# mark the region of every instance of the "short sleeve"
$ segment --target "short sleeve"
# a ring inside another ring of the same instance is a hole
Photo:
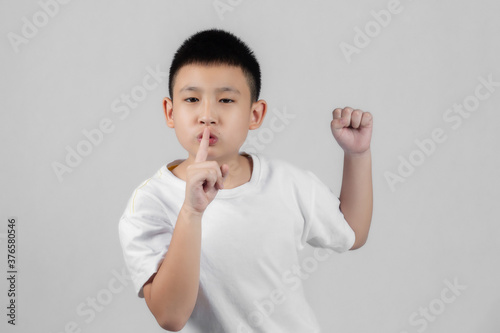
[[[119,222],[119,236],[125,262],[136,292],[139,297],[144,298],[143,290],[143,286],[158,269],[160,264],[164,258],[170,244],[174,228],[168,219],[164,208],[160,201],[153,196],[137,189],[128,202],[127,207]]]
[[[307,183],[303,188],[301,195],[303,202],[301,207],[304,218],[304,227],[301,239],[301,246],[304,247],[306,242],[314,247],[329,248],[339,253],[347,251],[353,246],[355,239],[355,233],[345,219],[343,214],[340,209],[340,202],[338,197],[314,174],[310,171],[306,171]]]

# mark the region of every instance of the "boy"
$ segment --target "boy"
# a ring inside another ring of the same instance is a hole
[[[169,98],[164,99],[164,109],[167,125],[174,129],[180,143],[188,153],[187,159],[170,162],[135,190],[119,223],[119,233],[125,260],[138,296],[145,298],[147,305],[161,327],[171,331],[196,332],[319,332],[319,326],[304,296],[301,280],[290,276],[290,268],[298,266],[298,251],[304,248],[306,242],[313,246],[342,252],[359,248],[366,242],[371,221],[372,207],[371,157],[370,148],[372,117],[370,113],[348,107],[334,110],[331,125],[332,134],[344,151],[344,170],[340,199],[311,172],[301,170],[281,160],[272,160],[261,154],[238,152],[250,130],[257,129],[262,123],[267,110],[267,102],[258,99],[260,91],[260,67],[251,50],[240,40],[229,32],[213,29],[200,32],[187,39],[176,52],[169,73]]]

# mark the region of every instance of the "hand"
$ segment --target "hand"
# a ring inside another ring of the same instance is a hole
[[[208,205],[215,197],[219,190],[223,188],[223,183],[227,176],[229,171],[229,167],[226,163],[221,166],[215,161],[207,161],[210,134],[210,130],[207,126],[204,130],[201,142],[194,163],[190,165],[186,168],[186,192],[184,204],[188,208],[195,213],[202,214]]]
[[[342,108],[336,108],[333,112],[333,119],[331,122],[331,130],[334,137],[345,153],[354,155],[363,153],[369,150],[372,132],[373,122],[373,118],[371,114],[358,109],[353,110],[353,109],[349,107]]]

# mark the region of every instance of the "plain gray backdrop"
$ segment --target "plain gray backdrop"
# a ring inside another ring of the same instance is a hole
[[[359,250],[330,256],[328,260],[307,268],[312,272],[303,279],[308,296],[324,332],[354,332],[408,333],[421,332],[500,332],[499,204],[500,40],[499,2],[454,0],[348,1],[259,1],[239,0],[201,1],[39,1],[0,1],[1,65],[0,262],[1,276],[7,276],[7,219],[17,217],[17,326],[7,324],[7,278],[0,278],[1,332],[162,332],[143,300],[137,297],[127,277],[118,236],[118,221],[133,190],[162,165],[187,156],[163,118],[162,99],[168,95],[166,74],[174,53],[184,39],[200,30],[215,27],[229,30],[244,40],[254,51],[262,67],[262,98],[268,102],[269,112],[262,127],[250,133],[247,148],[315,172],[335,193],[340,194],[343,154],[329,130],[333,108],[349,106],[371,112],[375,118],[372,141],[374,210],[369,241]],[[312,248],[305,249],[302,259],[311,263]],[[73,167],[66,161],[69,150],[86,156],[68,158]],[[133,95],[130,107],[121,99]],[[94,133],[93,144],[84,133]],[[156,79],[147,76],[159,71]]]

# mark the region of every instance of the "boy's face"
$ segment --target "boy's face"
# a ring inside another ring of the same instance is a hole
[[[249,129],[257,129],[261,124],[267,110],[266,102],[262,100],[252,103],[248,83],[240,67],[221,65],[208,66],[194,64],[181,67],[176,76],[173,89],[173,101],[168,98],[164,98],[164,108],[168,126],[175,129],[176,135],[181,145],[188,151],[191,159],[196,156],[203,131],[206,126],[210,127],[211,137],[207,159],[211,160],[232,158],[238,153],[247,136]]]

